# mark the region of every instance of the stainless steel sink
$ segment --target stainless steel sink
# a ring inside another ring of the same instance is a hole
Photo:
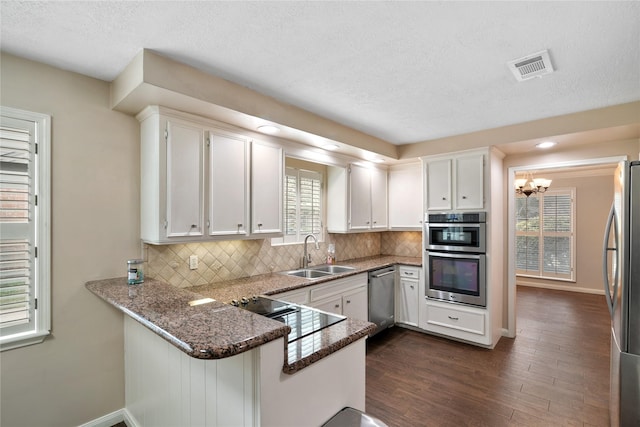
[[[346,266],[328,265],[319,266],[306,268],[296,270],[286,271],[281,274],[299,277],[306,278],[310,279],[323,277],[331,275],[343,273],[355,270],[355,268]]]
[[[281,274],[311,279],[323,277],[331,275],[331,273],[327,272],[314,270],[310,269],[301,269],[297,270],[287,271]]]
[[[310,267],[308,268],[315,271],[326,272],[327,272],[331,274],[336,274],[343,273],[355,270],[355,268],[353,267],[334,265],[322,265],[324,266]]]

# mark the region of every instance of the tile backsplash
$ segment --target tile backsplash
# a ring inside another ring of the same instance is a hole
[[[168,245],[144,245],[146,265],[146,275],[166,282],[177,287],[186,287],[218,282],[274,272],[300,268],[303,250],[302,244],[271,246],[271,239],[260,240],[238,240]],[[421,232],[411,231],[407,232],[392,232],[345,234],[328,234],[326,241],[319,244],[320,249],[316,250],[312,241],[308,246],[312,259],[311,265],[326,263],[328,243],[335,243],[337,261],[383,254],[416,257],[421,256]],[[198,270],[189,270],[189,255],[197,254],[199,261]]]

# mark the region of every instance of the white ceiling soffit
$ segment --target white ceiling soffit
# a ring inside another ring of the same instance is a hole
[[[56,1],[0,1],[0,48],[6,52],[111,82],[144,47],[155,52],[396,145],[436,139],[632,102],[640,100],[640,1],[575,2],[451,2],[447,1],[387,2],[104,1],[68,2]],[[518,84],[505,65],[509,60],[546,48],[552,53],[555,73]]]

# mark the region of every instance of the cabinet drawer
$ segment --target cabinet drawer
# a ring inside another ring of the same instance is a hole
[[[366,287],[368,279],[366,273],[350,276],[345,278],[333,280],[324,284],[318,285],[311,288],[310,295],[310,301],[314,302],[331,296],[340,295],[349,290],[361,287]]]
[[[278,294],[271,296],[273,298],[279,300],[297,304],[301,304],[303,305],[308,304],[309,300],[309,291],[305,289],[306,290],[296,290]]]
[[[420,269],[418,268],[413,268],[400,266],[399,271],[400,278],[404,278],[418,280],[420,279]]]
[[[427,323],[431,325],[449,328],[480,335],[484,335],[485,331],[485,317],[484,313],[461,310],[454,307],[448,308],[428,304]]]

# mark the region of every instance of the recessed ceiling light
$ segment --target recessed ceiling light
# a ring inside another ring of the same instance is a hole
[[[335,144],[328,144],[321,147],[324,149],[329,150],[334,151],[332,150],[336,150],[341,147],[338,146],[340,145]]]
[[[271,125],[262,125],[257,128],[257,130],[263,133],[272,134],[278,133],[280,129],[278,127]]]
[[[546,141],[536,144],[537,149],[538,148],[545,149],[550,148],[556,145],[556,142],[550,141]]]

